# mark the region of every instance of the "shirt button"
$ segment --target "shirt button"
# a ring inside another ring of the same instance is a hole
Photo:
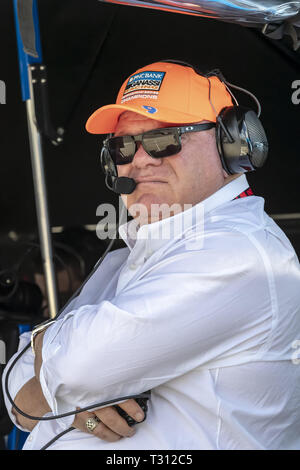
[[[135,264],[133,263],[128,267],[132,270],[136,270],[138,266]]]
[[[30,434],[30,437],[29,435],[27,439],[30,443],[33,439],[33,438]]]

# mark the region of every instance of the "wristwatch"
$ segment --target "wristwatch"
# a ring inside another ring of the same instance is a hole
[[[34,341],[37,334],[48,328],[48,326],[56,322],[54,321],[56,320],[48,321],[47,319],[47,322],[42,322],[44,323],[40,324],[33,328],[32,332],[31,333],[31,348],[34,356],[35,356]]]

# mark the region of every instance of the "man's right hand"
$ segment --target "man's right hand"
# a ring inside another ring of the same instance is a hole
[[[84,432],[90,433],[86,427],[86,421],[90,418],[96,415],[101,422],[97,425],[92,434],[100,438],[109,442],[114,442],[118,440],[122,437],[129,437],[133,436],[135,432],[134,428],[129,426],[124,418],[123,419],[112,405],[104,408],[98,409],[92,412],[83,412],[76,415],[72,426]],[[44,397],[40,384],[34,376],[24,385],[15,398],[15,402],[18,407],[27,413],[34,416],[44,416],[47,412],[51,411],[47,402]],[[144,412],[133,398],[117,405],[121,408],[130,416],[138,422],[143,421],[144,417]],[[19,414],[14,408],[13,413],[16,417],[19,424],[31,432],[38,421],[28,419]],[[141,414],[140,418],[137,413]]]
[[[127,424],[126,420],[120,416],[116,409],[112,406],[102,408],[89,412],[82,412],[76,415],[72,426],[84,432],[94,435],[100,439],[110,442],[114,442],[117,441],[123,437],[132,437],[135,433],[135,429]],[[144,412],[134,399],[131,399],[117,405],[122,409],[137,422],[143,421],[144,417]],[[86,424],[87,420],[96,416],[100,421],[92,432],[88,431]]]

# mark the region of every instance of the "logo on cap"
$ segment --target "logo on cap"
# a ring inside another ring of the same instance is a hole
[[[145,109],[146,109],[148,113],[153,114],[157,112],[157,109],[154,107],[144,105],[144,106],[141,107]]]
[[[165,72],[153,71],[146,71],[144,72],[136,73],[129,78],[127,83],[125,87],[121,103],[133,99],[141,98],[146,99],[157,99],[159,91],[165,75]]]

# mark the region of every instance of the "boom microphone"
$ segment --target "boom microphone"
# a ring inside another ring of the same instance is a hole
[[[119,177],[111,176],[113,185],[112,186],[112,190],[118,194],[131,194],[134,190],[135,189],[137,184],[134,179],[126,177]]]

